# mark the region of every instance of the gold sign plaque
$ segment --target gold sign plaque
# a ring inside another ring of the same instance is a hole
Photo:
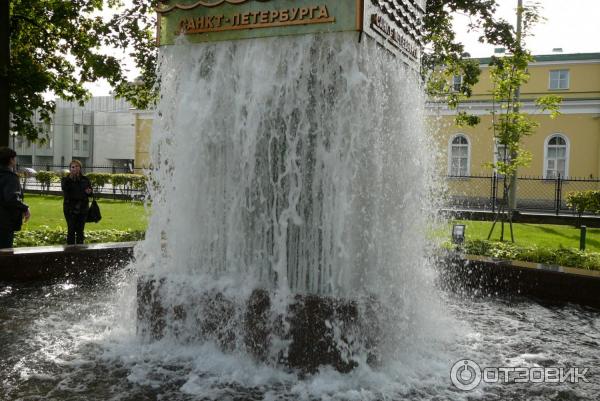
[[[177,37],[183,35],[192,43],[243,39],[274,36],[352,31],[363,32],[380,43],[387,49],[413,63],[418,63],[422,46],[421,19],[424,12],[424,0],[170,0],[160,2],[158,8],[158,42],[161,46],[174,44]]]
[[[244,39],[260,37],[346,31],[360,31],[363,21],[357,19],[358,9],[362,10],[362,0],[193,0],[175,0],[162,3],[157,9],[159,16],[159,30],[158,39],[160,45],[174,44],[177,35],[185,35],[190,42],[201,42]]]

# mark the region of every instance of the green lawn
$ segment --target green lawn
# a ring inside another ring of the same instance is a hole
[[[580,229],[572,226],[533,224],[514,223],[513,227],[516,245],[525,247],[535,245],[539,247],[545,247],[555,249],[560,247],[569,248],[579,248],[580,234]],[[462,220],[449,223],[448,230],[448,238],[450,238],[451,228],[452,224],[466,224],[465,238],[469,240],[481,239],[486,240],[493,222],[481,221],[467,221]],[[600,252],[600,229],[587,228],[586,250],[593,252]],[[499,240],[500,234],[500,223],[497,223],[492,236],[490,240]],[[510,233],[508,223],[505,226],[505,240],[510,240]]]
[[[580,230],[571,226],[513,223],[516,244],[525,247],[534,245],[554,249],[561,247],[578,249]],[[145,230],[147,225],[147,214],[141,202],[128,202],[119,200],[97,199],[102,213],[102,220],[98,223],[87,223],[86,230],[115,229],[120,230]],[[66,224],[62,210],[62,197],[32,194],[26,194],[25,202],[30,206],[32,217],[29,222],[24,225],[23,230],[34,230],[44,226],[52,228],[61,227],[66,228]],[[446,233],[441,234],[449,240],[452,223],[466,224],[466,238],[470,240],[479,239],[486,239],[492,223],[488,222],[457,220],[449,223]],[[600,252],[600,229],[594,229],[588,228],[587,233],[586,250],[594,252]],[[491,240],[499,240],[500,226],[498,223]],[[510,239],[508,225],[505,225],[505,238]]]
[[[130,202],[118,200],[102,199],[97,199],[102,215],[102,220],[98,223],[86,223],[86,230],[116,229],[119,230],[145,230],[147,225],[147,216],[143,204],[139,202]],[[35,230],[43,226],[47,226],[51,228],[61,227],[66,228],[66,222],[64,217],[62,208],[63,198],[59,196],[53,196],[33,194],[25,194],[25,201],[29,206],[32,215],[30,221],[23,225],[23,230]]]

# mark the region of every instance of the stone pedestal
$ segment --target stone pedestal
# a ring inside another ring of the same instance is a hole
[[[257,289],[242,303],[229,299],[221,293],[213,292],[198,294],[184,303],[173,305],[166,301],[169,283],[165,278],[140,277],[137,288],[138,298],[138,334],[150,342],[169,335],[182,342],[199,341],[213,341],[225,352],[243,351],[266,363],[273,363],[305,373],[315,373],[320,366],[329,365],[341,372],[348,372],[358,365],[358,355],[365,356],[368,364],[376,364],[378,360],[377,347],[379,340],[379,324],[373,311],[376,301],[372,299],[360,301],[313,295],[296,294],[290,301],[285,314],[277,314],[272,307],[272,294],[263,289]]]

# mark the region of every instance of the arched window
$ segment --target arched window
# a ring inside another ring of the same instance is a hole
[[[449,175],[454,176],[465,176],[469,175],[470,155],[470,146],[468,138],[462,134],[458,134],[451,138],[449,145]]]
[[[569,152],[569,142],[566,136],[559,134],[555,134],[548,137],[545,142],[544,157],[544,178],[549,179],[553,179],[559,176],[563,178],[568,176]]]

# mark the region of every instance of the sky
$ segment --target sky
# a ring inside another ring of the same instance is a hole
[[[542,7],[541,12],[546,19],[535,27],[533,31],[533,36],[526,39],[527,48],[534,54],[551,54],[554,48],[562,48],[565,53],[600,52],[600,0],[538,0]],[[492,55],[494,50],[493,46],[481,44],[477,40],[478,34],[467,31],[468,16],[456,15],[454,26],[458,37],[465,45],[465,49],[473,57],[484,57]],[[517,0],[497,0],[500,6],[497,15],[512,23],[516,23],[516,10]],[[100,81],[93,84],[88,84],[87,88],[91,90],[94,96],[108,95],[111,89],[106,82]],[[132,80],[137,74],[134,70],[129,75]],[[525,5],[529,0],[524,0]]]
[[[554,48],[562,48],[564,53],[600,52],[600,0],[537,0],[542,7],[541,14],[547,19],[538,24],[534,29],[531,37],[526,38],[526,46],[534,54],[551,54]],[[455,19],[454,26],[459,38],[465,45],[465,50],[470,53],[472,57],[484,57],[493,55],[494,46],[480,44],[477,40],[478,35],[467,31],[468,18],[460,14]],[[516,12],[517,0],[498,0],[500,7],[496,15],[516,25]],[[524,0],[524,4],[527,4],[528,0]]]

